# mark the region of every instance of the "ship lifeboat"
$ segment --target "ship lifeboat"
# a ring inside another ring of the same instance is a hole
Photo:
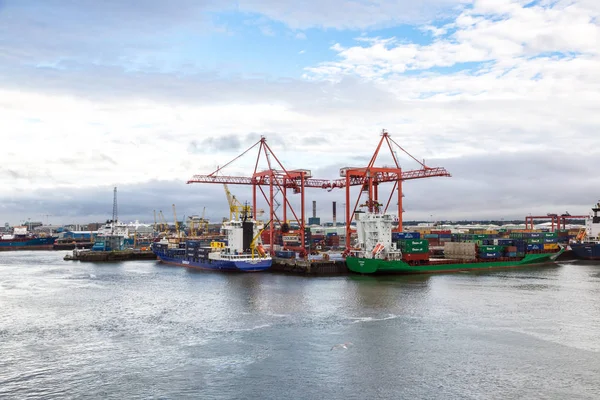
[[[379,243],[374,247],[373,251],[372,249],[372,254],[375,255],[382,251],[383,250],[385,246],[383,244]]]
[[[264,256],[266,255],[266,252],[263,246],[259,244],[256,248],[259,254],[259,255]]]

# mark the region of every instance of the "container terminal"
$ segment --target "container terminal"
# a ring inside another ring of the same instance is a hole
[[[95,231],[60,231],[52,247],[56,249],[74,248],[73,255],[65,258],[98,260],[104,252],[108,261],[110,253],[130,251],[132,259],[153,254],[165,263],[187,266],[194,265],[200,269],[224,269],[224,260],[244,260],[252,264],[264,261],[269,267],[249,269],[314,274],[336,274],[348,272],[348,257],[355,258],[360,251],[361,259],[396,260],[411,266],[435,264],[455,265],[457,260],[470,264],[509,263],[503,266],[518,266],[521,261],[532,258],[531,254],[554,254],[562,256],[569,243],[582,241],[589,231],[578,225],[566,224],[589,217],[553,214],[525,217],[525,226],[446,226],[439,223],[404,227],[402,202],[404,182],[417,179],[452,176],[442,167],[429,167],[399,146],[385,130],[367,167],[344,167],[340,169],[340,179],[329,180],[313,178],[309,169],[286,169],[268,145],[264,137],[237,157],[208,175],[194,175],[187,184],[219,184],[223,186],[229,207],[229,218],[224,224],[210,224],[203,214],[193,216],[179,224],[174,203],[175,232],[171,230],[162,212],[154,213],[154,225],[136,224],[135,228],[120,222],[117,215],[116,187],[114,191],[113,218]],[[345,199],[342,224],[338,223],[336,201],[332,202],[333,224],[321,227],[314,200],[312,216],[306,219],[306,189],[345,190]],[[232,176],[225,173],[227,167],[252,149],[258,151],[252,176]],[[252,187],[252,202],[243,204],[232,195],[229,185],[247,185]],[[401,170],[397,156],[398,149],[420,165],[417,170]],[[380,151],[389,147],[394,166],[375,166]],[[292,207],[290,196],[299,196],[300,209]],[[385,219],[387,224],[371,224],[371,228],[365,228],[368,219],[373,222]],[[351,187],[358,187],[358,198],[351,198]],[[116,257],[113,253],[112,259],[129,259],[125,252]],[[392,186],[388,196],[382,190],[384,185]],[[541,220],[550,220],[546,225],[534,225]],[[391,212],[391,205],[397,206],[397,212]],[[268,167],[258,168],[262,160]],[[355,266],[354,272],[366,273]],[[259,197],[264,207],[258,207]],[[553,261],[540,256],[539,260]],[[85,256],[89,252],[95,256]]]

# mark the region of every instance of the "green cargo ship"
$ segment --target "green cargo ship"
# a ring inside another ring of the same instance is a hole
[[[479,260],[467,261],[439,259],[440,260],[432,259],[427,263],[418,265],[411,265],[402,260],[389,260],[373,258],[346,257],[346,263],[349,270],[353,272],[365,274],[382,273],[413,274],[436,273],[466,271],[487,270],[496,269],[513,268],[552,263],[564,250],[564,248],[557,252],[550,253],[527,254],[521,259],[514,259],[503,261],[483,261]]]
[[[427,241],[412,240],[400,243],[392,241],[392,230],[397,222],[393,215],[370,212],[356,212],[356,223],[358,240],[357,246],[349,250],[346,256],[346,265],[350,271],[363,274],[384,273],[415,274],[500,269],[540,265],[553,263],[565,248],[558,248],[554,251],[539,250],[503,257],[499,246],[484,245],[480,246],[475,243],[446,243],[444,249],[445,258],[429,258],[429,249]]]

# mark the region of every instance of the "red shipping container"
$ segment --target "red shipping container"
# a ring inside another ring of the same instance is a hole
[[[429,260],[429,253],[422,253],[410,254],[404,253],[401,258],[405,261],[425,261]]]

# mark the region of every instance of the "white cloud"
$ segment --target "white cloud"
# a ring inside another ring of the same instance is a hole
[[[600,137],[595,133],[600,126],[600,38],[600,25],[593,19],[598,9],[589,8],[590,3],[560,2],[545,6],[522,7],[525,2],[495,1],[476,1],[474,7],[464,10],[446,29],[456,29],[452,35],[437,39],[427,46],[401,42],[392,38],[360,38],[359,45],[346,48],[338,44],[332,47],[341,61],[326,62],[307,69],[306,79],[330,81],[334,85],[351,76],[373,83],[407,105],[396,114],[404,120],[403,130],[424,138],[435,133],[443,135],[440,144],[424,139],[423,147],[440,155],[463,154],[515,148],[545,151],[561,149],[567,141],[586,144],[585,149],[574,145],[573,152],[594,151],[600,147]],[[460,145],[450,146],[443,142],[460,137]],[[444,71],[430,70],[432,68],[455,68]]]
[[[441,36],[447,33],[447,29],[443,27],[438,27],[431,25],[427,25],[422,27],[422,31],[427,32],[431,32],[431,33],[434,37]]]
[[[295,38],[301,40],[306,40],[307,38],[306,34],[302,32],[298,32],[297,34],[296,32]]]
[[[596,195],[587,171],[600,170],[600,136],[600,53],[598,30],[599,7],[595,1],[555,2],[524,8],[525,1],[478,1],[444,25],[424,20],[422,28],[436,34],[431,45],[420,45],[404,39],[360,36],[355,46],[333,45],[338,61],[321,63],[306,70],[306,80],[228,79],[204,72],[173,74],[129,71],[101,65],[70,63],[40,68],[25,64],[2,63],[0,78],[0,116],[4,150],[0,174],[0,195],[4,200],[30,198],[30,206],[35,208],[36,196],[57,189],[74,195],[114,185],[132,187],[154,180],[184,182],[196,173],[208,173],[240,153],[263,134],[286,167],[312,169],[318,178],[335,178],[340,166],[365,164],[372,153],[383,127],[389,130],[395,140],[416,156],[448,167],[455,178],[407,183],[407,209],[429,215],[427,198],[458,197],[444,212],[482,214],[502,191],[530,191],[522,200],[498,204],[498,216],[527,209],[529,202],[550,202],[546,193],[560,191],[566,179],[585,205]],[[305,7],[278,3],[265,13],[296,28],[311,26],[345,27],[350,22],[357,27],[397,22],[392,11],[406,7],[422,20],[453,4],[444,1],[428,3],[435,12],[418,12],[420,6],[383,1],[382,11],[357,1],[346,8],[308,2]],[[255,154],[233,164],[228,173],[248,176]],[[563,174],[553,187],[556,170],[576,165],[580,173]],[[242,5],[259,10],[272,3],[259,0]],[[168,205],[177,201],[167,189],[158,196]],[[506,177],[493,176],[494,182],[481,183],[496,169],[504,171]],[[554,197],[553,204],[572,204],[563,196]],[[404,157],[402,164],[405,169],[417,166]],[[493,167],[483,168],[484,161],[493,159]],[[459,209],[466,199],[478,198]],[[0,216],[11,214],[0,206]],[[346,17],[361,14],[355,21]]]
[[[399,42],[394,38],[359,38],[360,42],[366,43],[370,46],[343,47],[336,43],[332,48],[342,60],[335,62],[327,62],[313,68],[307,68],[310,77],[334,79],[347,74],[357,75],[367,78],[375,78],[404,72],[408,70],[424,70],[435,67],[450,67],[459,63],[492,61],[507,68],[526,62],[529,57],[552,53],[582,53],[589,56],[598,56],[600,47],[600,25],[592,20],[591,12],[586,8],[575,4],[565,7],[558,5],[547,7],[536,6],[524,8],[515,2],[506,1],[477,1],[474,7],[463,11],[453,23],[438,29],[445,30],[453,27],[457,31],[448,38],[440,38],[427,45]],[[503,18],[497,19],[500,14]]]

